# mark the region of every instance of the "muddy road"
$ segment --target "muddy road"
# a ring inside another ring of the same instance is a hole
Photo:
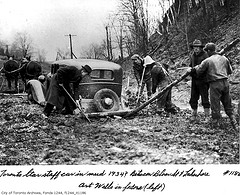
[[[24,94],[19,95],[9,94],[6,87],[6,83],[1,80],[0,107],[0,164],[5,165],[41,165],[46,164],[50,165],[63,164],[151,164],[235,164],[239,163],[239,137],[238,132],[234,132],[224,112],[221,126],[217,129],[213,129],[208,123],[204,123],[204,118],[201,105],[198,120],[194,123],[190,121],[191,111],[188,103],[190,96],[190,84],[189,79],[178,84],[178,86],[172,88],[172,99],[175,104],[181,108],[179,113],[174,115],[165,113],[156,113],[156,107],[154,103],[140,111],[137,116],[125,119],[118,117],[96,118],[91,118],[91,124],[78,116],[66,115],[62,115],[54,113],[47,120],[41,117],[43,107],[29,102]],[[135,80],[131,77],[129,86],[132,93],[136,89]],[[126,77],[122,85],[126,86],[127,81]],[[20,80],[20,89],[24,88]],[[3,91],[8,92],[8,94],[2,94]],[[127,87],[123,87],[124,92]]]
[[[154,112],[154,106],[151,106],[141,111],[136,117],[129,119],[119,118],[119,117],[91,119],[92,123],[90,124],[85,120],[77,116],[67,115],[60,115],[55,113],[47,119],[42,119],[41,115],[43,108],[36,104],[29,103],[25,95],[0,95],[0,163],[3,165],[39,165],[46,164],[50,165],[63,164],[161,164],[234,164],[239,163],[239,146],[238,133],[233,130],[227,118],[223,116],[221,128],[217,129],[213,129],[209,124],[203,122],[203,113],[200,114],[197,122],[193,123],[190,121],[191,111],[187,107],[174,115],[163,113],[158,114]],[[185,102],[177,96],[175,97],[182,106]]]

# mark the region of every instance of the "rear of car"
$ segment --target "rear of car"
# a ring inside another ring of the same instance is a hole
[[[102,60],[90,59],[69,59],[65,60],[61,60],[53,62],[51,66],[51,73],[48,74],[48,81],[50,81],[51,75],[55,74],[59,68],[66,66],[74,66],[80,69],[85,65],[89,65],[92,69],[92,71],[90,75],[90,79],[83,79],[80,84],[80,98],[83,109],[88,113],[93,112],[101,112],[116,111],[122,109],[121,100],[123,71],[121,66],[115,63],[107,61]]]

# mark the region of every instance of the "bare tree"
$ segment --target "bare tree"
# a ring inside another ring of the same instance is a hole
[[[124,36],[123,38],[124,34],[123,36],[124,28],[124,22],[123,18],[120,18],[119,21],[119,26],[118,30],[119,28],[118,32],[115,28],[115,32],[117,33],[116,40],[117,38],[117,43],[119,48],[120,54],[120,59],[122,60],[124,57],[124,42],[123,44],[124,40]]]
[[[117,47],[117,53],[120,60],[124,58],[124,56],[128,56],[134,53],[139,53],[145,55],[149,53],[149,37],[156,32],[157,20],[157,16],[150,13],[151,10],[149,10],[150,6],[153,5],[150,0],[118,0],[120,1],[118,12],[113,14],[109,18],[108,29],[110,29],[110,32],[114,32],[111,36],[107,35],[113,40],[111,45]],[[161,7],[158,11],[161,12]]]
[[[134,45],[133,51],[136,52],[141,52],[144,54],[148,53],[147,52],[148,46],[148,29],[149,25],[148,16],[147,10],[148,0],[120,0],[121,7],[120,11],[127,24],[130,37],[128,37]]]
[[[108,26],[105,27],[106,33],[106,37],[107,49],[106,47],[108,56],[108,61],[111,61],[112,59],[112,47],[110,30]]]
[[[43,49],[38,49],[37,52],[37,61],[41,62],[45,62],[46,60],[46,51]]]
[[[5,50],[6,44],[4,42],[0,41],[0,55],[4,56],[3,55],[5,54]]]
[[[15,51],[12,51],[16,53],[18,57],[22,57],[31,56],[33,53],[33,43],[32,39],[28,33],[24,32],[20,32],[16,34],[15,37],[14,41],[12,45],[12,50],[14,50]]]
[[[93,59],[104,59],[104,60],[108,59],[108,54],[106,53],[107,51],[107,45],[105,40],[103,40],[101,44],[92,43],[89,47],[85,48],[82,48],[81,56],[84,58]]]
[[[100,44],[93,44],[91,45],[93,52],[93,58],[96,59],[106,59],[106,56],[108,59],[108,55],[107,57],[105,52],[106,50],[106,43],[104,40],[104,44],[98,45]],[[110,52],[110,56],[111,58],[111,54]]]
[[[70,53],[68,49],[64,49],[66,50],[59,48],[57,48],[56,60],[65,59],[70,58]]]
[[[88,47],[82,47],[81,50],[83,51],[80,52],[81,58],[85,58],[89,59],[93,58],[94,53],[93,55],[93,50],[90,46]]]
[[[108,29],[111,29],[111,31],[109,32],[113,31],[113,33],[111,33],[110,32],[111,42],[111,48],[113,51],[113,45],[117,45],[115,47],[117,50],[118,51],[114,53],[120,53],[119,58],[119,59],[123,59],[124,55],[124,35],[125,37],[127,35],[123,33],[127,31],[123,29],[126,27],[124,23],[124,18],[120,16],[122,15],[117,14],[113,14],[115,15],[110,16],[109,21]],[[111,35],[113,34],[114,36]],[[109,37],[109,34],[108,35]]]

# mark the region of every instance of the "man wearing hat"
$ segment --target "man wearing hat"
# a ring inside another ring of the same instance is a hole
[[[209,88],[209,84],[206,81],[205,75],[198,75],[195,73],[191,73],[192,80],[191,85],[191,95],[190,100],[189,102],[192,109],[192,120],[196,120],[197,114],[198,105],[198,101],[201,95],[201,97],[202,105],[204,109],[205,116],[208,117],[210,113],[210,105],[208,92]],[[198,65],[205,59],[209,56],[208,55],[203,49],[204,46],[201,41],[196,39],[193,42],[190,46],[193,50],[193,52],[190,57],[190,67],[194,67]]]
[[[152,87],[151,72],[152,66],[150,62],[151,60],[153,61],[151,57],[150,56],[146,56],[145,58],[140,57],[138,54],[134,54],[131,58],[131,59],[133,63],[133,69],[134,75],[137,81],[138,87],[138,88],[141,87],[139,96],[140,95],[143,93],[144,87],[146,84],[148,98],[150,98],[152,94]]]
[[[90,74],[92,70],[90,66],[86,65],[79,69],[74,66],[68,66],[60,68],[56,72],[51,79],[50,85],[46,96],[47,103],[44,110],[43,115],[44,118],[47,118],[50,114],[54,107],[55,105],[57,110],[63,114],[73,114],[73,112],[76,108],[75,104],[72,100],[67,94],[64,90],[63,87],[69,92],[76,102],[78,102],[79,96],[79,84],[83,78],[84,78]],[[70,87],[70,83],[74,84],[73,85],[73,91]],[[75,94],[72,94],[72,90],[74,93]]]
[[[224,109],[226,113],[230,119],[230,121],[235,131],[236,130],[237,132],[237,123],[235,118],[233,114],[233,109],[231,101],[230,92],[229,88],[228,77],[232,72],[232,68],[229,61],[225,56],[221,55],[219,55],[216,51],[216,45],[213,43],[207,43],[204,49],[208,54],[210,57],[204,60],[200,65],[196,66],[193,68],[188,69],[188,72],[194,72],[198,75],[205,74],[206,76],[206,81],[209,83],[210,87],[210,98],[211,106],[212,114],[211,112],[212,118],[212,123],[214,127],[219,127],[220,125],[221,114],[220,113],[220,101],[223,105]]]

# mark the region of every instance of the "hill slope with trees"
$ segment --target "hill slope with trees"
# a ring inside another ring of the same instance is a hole
[[[145,36],[149,37],[146,50],[139,50],[138,46],[135,44],[136,50],[133,49],[131,54],[138,52],[141,56],[150,55],[155,60],[161,63],[165,63],[169,66],[170,72],[174,80],[184,72],[184,68],[181,72],[178,68],[189,66],[189,57],[192,51],[188,45],[196,39],[200,39],[205,44],[208,42],[215,42],[219,51],[231,42],[240,37],[240,4],[238,0],[234,0],[223,2],[219,0],[208,0],[210,1],[202,0],[170,0],[172,5],[164,14],[162,19],[158,21],[158,26],[154,33],[150,36]],[[234,81],[239,81],[240,49],[240,44],[237,45],[225,54],[230,60],[234,69],[234,72],[230,79]],[[122,63],[122,65],[126,73],[126,77],[130,76],[130,80],[134,80],[131,70],[131,63],[128,59]],[[237,85],[232,85],[231,88],[234,99],[239,99],[240,94]],[[139,35],[139,37],[145,37],[143,36]],[[143,44],[140,48],[144,47]]]

